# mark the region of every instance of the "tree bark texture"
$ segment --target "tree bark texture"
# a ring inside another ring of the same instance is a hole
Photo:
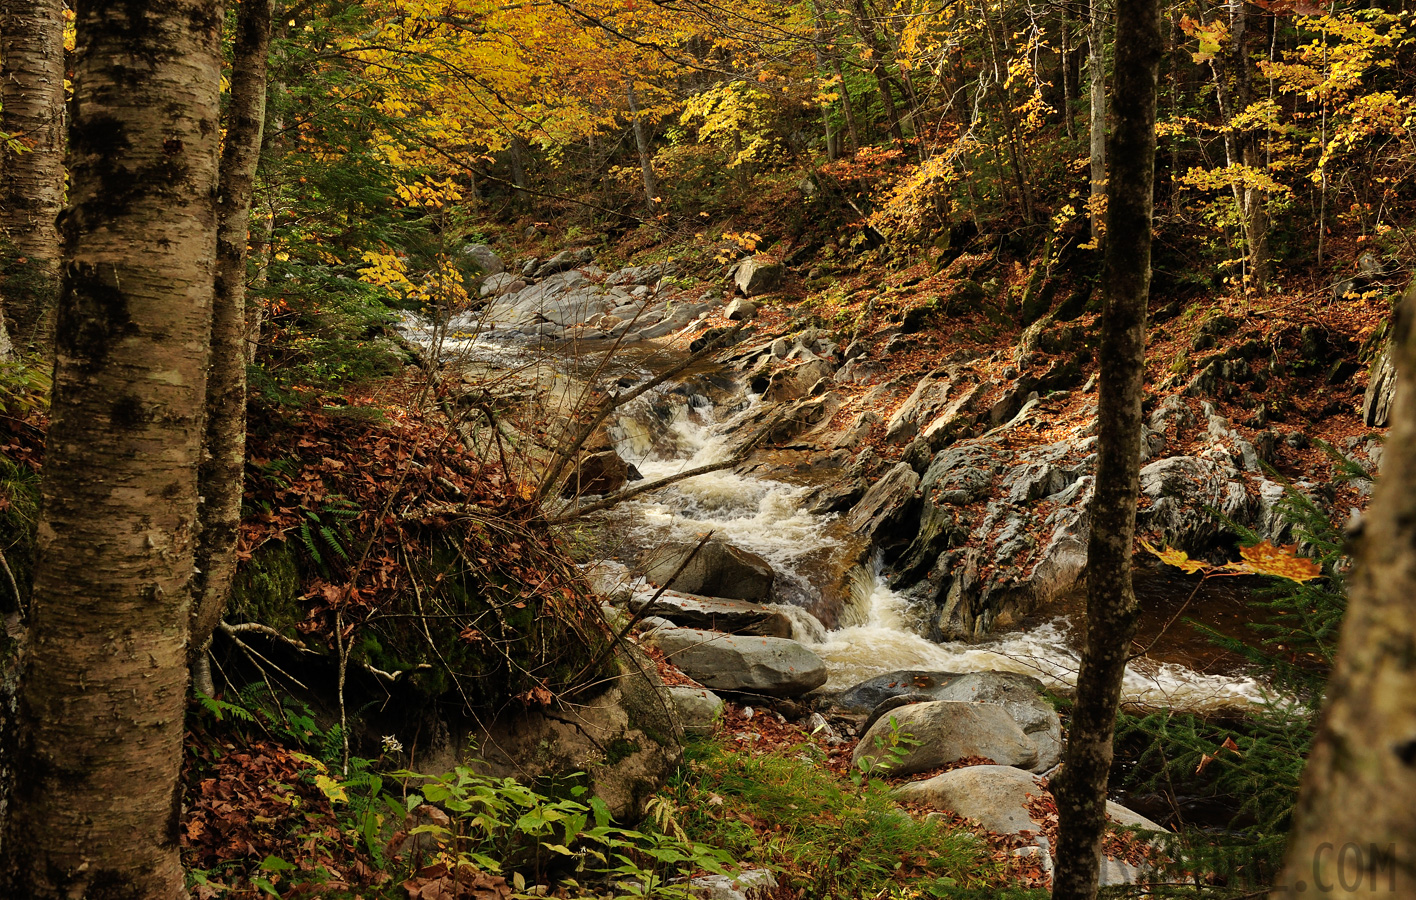
[[[1056,900],[1091,900],[1097,893],[1108,778],[1112,762],[1114,729],[1122,681],[1138,614],[1131,573],[1138,481],[1144,381],[1145,317],[1150,281],[1157,83],[1163,48],[1158,0],[1120,0],[1118,6],[1113,101],[1113,131],[1108,149],[1107,226],[1098,408],[1099,439],[1087,567],[1087,634],[1064,760],[1056,788],[1060,827],[1053,895]]]
[[[646,200],[646,208],[651,215],[656,211],[657,184],[653,168],[651,148],[647,132],[640,114],[634,89],[632,82],[627,87],[627,97],[633,132],[639,157]]]
[[[243,489],[246,414],[246,317],[245,304],[248,236],[255,177],[262,144],[273,0],[241,0],[237,18],[226,134],[220,164],[217,221],[216,269],[211,332],[211,357],[206,396],[205,451],[199,474],[199,532],[189,648],[201,690],[212,692],[204,656],[212,634],[225,609],[234,574]]]
[[[54,312],[59,286],[60,244],[56,221],[63,204],[65,174],[63,8],[62,0],[0,0],[0,130],[28,148],[24,153],[4,152],[0,167],[0,231],[8,245],[3,248],[0,281],[13,344],[21,350],[51,354]]]
[[[1099,239],[1103,233],[1104,213],[1101,200],[1106,194],[1106,136],[1107,110],[1104,49],[1105,27],[1107,16],[1100,0],[1092,0],[1089,10],[1087,39],[1088,43],[1088,67],[1090,87],[1089,119],[1090,195],[1092,200],[1090,221],[1093,241]]]
[[[112,0],[78,5],[69,204],[63,216],[64,272],[56,329],[56,369],[45,463],[29,639],[20,689],[15,777],[0,855],[0,897],[168,900],[186,896],[178,855],[179,775],[187,683],[187,639],[214,269],[222,11],[217,0]]]
[[[1391,427],[1377,487],[1357,543],[1354,568],[1334,673],[1329,683],[1322,721],[1306,766],[1285,863],[1272,897],[1317,896],[1416,897],[1416,390],[1416,285],[1413,281],[1397,311],[1394,334],[1399,376]]]

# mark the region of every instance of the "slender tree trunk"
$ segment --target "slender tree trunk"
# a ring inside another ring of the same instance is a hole
[[[633,132],[640,163],[646,202],[646,208],[651,216],[656,212],[658,188],[652,164],[652,153],[647,130],[640,115],[633,83],[627,86],[627,97]]]
[[[45,464],[29,637],[19,699],[15,775],[0,858],[0,897],[171,900],[186,897],[178,853],[179,775],[188,680],[186,651],[214,272],[222,12],[217,0],[112,0],[78,5],[69,202],[63,221],[65,269],[56,328],[56,370]]]
[[[886,48],[875,29],[874,24],[863,0],[852,0],[856,29],[861,39],[872,50],[871,72],[876,81],[882,104],[886,114],[889,131],[897,143],[903,147],[904,139],[897,108],[889,83]]]
[[[1108,203],[1098,409],[1099,441],[1087,565],[1087,634],[1062,771],[1055,783],[1060,828],[1053,900],[1092,900],[1097,892],[1108,777],[1112,763],[1114,728],[1122,682],[1139,611],[1132,585],[1131,570],[1138,484],[1144,379],[1145,315],[1149,293],[1158,73],[1163,50],[1158,0],[1119,0],[1117,21],[1113,132],[1109,149]]]
[[[844,76],[839,57],[833,57],[833,63],[841,91],[841,100],[843,112],[846,120],[850,143],[850,150],[853,157],[859,150],[861,145],[856,118],[851,97]]]
[[[1416,285],[1413,281],[1397,311],[1393,340],[1398,359],[1399,381],[1380,479],[1358,541],[1335,669],[1328,686],[1323,718],[1305,770],[1284,868],[1271,897],[1290,898],[1308,892],[1315,896],[1416,897],[1416,704],[1416,515],[1416,313]]]
[[[1064,2],[1061,7],[1060,48],[1059,54],[1060,70],[1064,98],[1063,109],[1063,120],[1068,139],[1075,138],[1074,131],[1073,100],[1076,95],[1076,87],[1073,82],[1071,61],[1072,51],[1072,20],[1071,5]]]
[[[1106,137],[1107,112],[1104,45],[1107,15],[1100,0],[1091,0],[1088,19],[1088,66],[1090,85],[1089,141],[1090,155],[1091,232],[1093,239],[1099,241],[1104,232],[1104,199],[1107,193],[1106,180],[1106,162],[1107,158]]]
[[[9,245],[0,248],[0,277],[14,345],[25,351],[52,355],[54,310],[57,301],[61,252],[56,220],[64,202],[64,81],[62,0],[0,0],[0,131],[29,148],[23,153],[0,152],[0,235]]]
[[[227,126],[219,173],[217,252],[211,335],[211,359],[206,396],[205,451],[199,474],[199,538],[195,555],[196,572],[188,650],[197,690],[213,694],[207,652],[211,636],[224,611],[236,568],[236,551],[243,490],[246,416],[246,304],[247,248],[252,198],[263,133],[273,0],[242,0],[237,18]]]

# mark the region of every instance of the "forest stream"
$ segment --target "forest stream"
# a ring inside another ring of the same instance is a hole
[[[840,475],[827,470],[780,474],[784,468],[746,464],[683,480],[599,514],[594,542],[605,561],[596,568],[603,590],[626,588],[647,596],[656,589],[631,573],[636,558],[664,541],[696,540],[707,532],[769,561],[777,574],[772,600],[812,615],[795,615],[798,635],[826,662],[829,679],[823,691],[841,691],[877,675],[908,669],[959,673],[998,670],[1029,675],[1063,691],[1074,685],[1079,664],[1084,596],[1077,589],[1015,626],[973,642],[929,640],[925,612],[891,587],[878,557],[850,534],[840,514],[814,515],[806,503],[814,488]],[[1201,584],[1141,566],[1136,586],[1144,608],[1137,642],[1149,652],[1129,665],[1122,702],[1210,713],[1264,702],[1264,685],[1182,620],[1164,628],[1184,607],[1184,616],[1222,632],[1238,633],[1247,613],[1247,589],[1233,581]],[[731,381],[731,372],[714,365],[698,365],[614,413],[609,423],[616,450],[649,481],[732,458],[734,426],[749,418],[762,397]],[[555,392],[593,372],[628,389],[683,358],[677,351],[640,346],[619,350],[607,365],[602,350],[565,347],[550,352],[480,339],[443,341],[442,353],[477,371],[538,371]],[[693,388],[707,381],[716,383],[715,400]],[[776,451],[759,449],[756,460]]]

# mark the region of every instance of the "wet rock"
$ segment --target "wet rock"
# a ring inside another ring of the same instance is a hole
[[[469,244],[464,247],[462,252],[464,257],[474,265],[480,273],[486,276],[494,276],[505,272],[506,268],[502,260],[491,247],[485,244]]]
[[[738,600],[766,600],[770,598],[775,576],[770,564],[761,557],[723,541],[714,539],[703,545],[669,586],[680,592]],[[669,542],[646,552],[639,562],[647,580],[664,586],[694,550],[697,542]]]
[[[792,637],[794,625],[789,617],[774,608],[749,601],[719,598],[666,591],[650,605],[649,613],[662,617],[679,626],[718,631],[733,634],[778,637]],[[637,607],[643,603],[631,601],[631,605]]]
[[[705,688],[698,688],[687,686],[669,686],[667,689],[680,722],[686,734],[697,735],[711,735],[723,709],[724,703],[716,694]]]
[[[638,476],[638,472],[633,470],[612,448],[602,451],[583,455],[577,463],[562,491],[562,496],[567,497],[608,494],[621,489],[631,479],[631,475]]]
[[[1177,456],[1155,461],[1143,467],[1140,473],[1141,492],[1151,501],[1149,506],[1138,514],[1138,527],[1161,531],[1168,543],[1191,552],[1204,552],[1224,537],[1226,526],[1206,510],[1206,506],[1216,509],[1225,517],[1241,524],[1252,524],[1254,509],[1245,485],[1227,452],[1223,450],[1195,456]]]
[[[724,635],[718,632],[684,628],[655,632],[648,642],[660,650],[677,666],[695,680],[715,691],[758,693],[776,697],[794,697],[803,695],[825,683],[827,676],[825,664],[816,654],[798,642],[781,638]]]
[[[900,735],[909,735],[917,744],[901,743],[898,748],[905,751],[888,771],[897,775],[917,773],[971,757],[986,757],[1002,765],[1030,767],[1038,761],[1038,749],[1003,707],[997,704],[948,701],[933,701],[903,706],[878,719],[861,739],[851,761],[857,767],[865,758],[875,762],[890,761],[892,742]]]
[[[785,270],[780,264],[767,262],[754,257],[742,261],[738,266],[734,278],[734,282],[739,291],[746,297],[752,297],[771,292],[779,286]]]
[[[898,464],[870,488],[848,516],[846,525],[851,531],[880,545],[901,539],[902,535],[897,533],[907,525],[918,502],[916,490],[920,483],[920,477],[908,463]]]

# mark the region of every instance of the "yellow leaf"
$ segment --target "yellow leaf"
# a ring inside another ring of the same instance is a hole
[[[1194,574],[1207,567],[1203,561],[1190,559],[1184,551],[1168,547],[1164,550],[1158,550],[1147,541],[1140,541],[1143,548],[1158,558],[1164,563],[1181,569],[1188,574]]]
[[[1283,578],[1300,583],[1321,577],[1322,573],[1321,567],[1313,560],[1299,556],[1296,546],[1286,547],[1277,547],[1266,540],[1258,544],[1240,549],[1242,563],[1230,565],[1243,565],[1253,573]]]

